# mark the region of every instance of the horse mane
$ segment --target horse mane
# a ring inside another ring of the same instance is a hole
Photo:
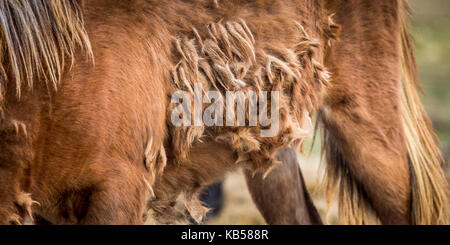
[[[77,0],[62,0],[58,1],[38,0],[29,1],[3,0],[0,4],[0,91],[2,94],[2,87],[6,86],[6,81],[15,80],[17,97],[21,96],[21,88],[25,82],[31,90],[33,86],[33,82],[36,78],[45,80],[47,87],[50,83],[56,89],[63,73],[67,57],[73,65],[75,50],[79,47],[87,51],[89,58],[93,57],[89,40],[84,25],[81,9]]]

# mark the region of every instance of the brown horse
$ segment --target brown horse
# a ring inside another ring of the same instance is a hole
[[[196,197],[203,187],[221,179],[227,171],[242,167],[254,174],[268,177],[263,185],[275,186],[281,176],[270,178],[271,169],[278,164],[276,152],[292,144],[301,146],[310,117],[317,112],[325,130],[325,150],[328,160],[329,186],[338,186],[342,215],[348,223],[365,223],[364,208],[371,206],[383,223],[435,224],[448,222],[447,186],[440,165],[439,153],[425,114],[417,96],[415,66],[404,21],[406,1],[324,1],[320,0],[252,1],[154,1],[150,0],[116,1],[109,0],[19,1],[6,0],[0,3],[1,106],[0,127],[0,223],[21,223],[27,213],[56,224],[142,224],[148,207],[153,210],[154,218],[163,223],[173,223],[184,216],[175,209],[176,201],[182,193],[187,212],[199,222],[206,211]],[[177,89],[193,93],[193,84],[199,82],[206,91],[217,90],[223,96],[226,91],[280,91],[280,124],[277,136],[266,138],[259,135],[261,127],[208,127],[198,126],[176,127],[169,119],[174,107],[169,98]],[[257,188],[251,188],[264,214],[266,205],[256,197],[274,197],[279,203],[285,200],[268,187],[269,194]],[[297,183],[297,190],[302,189],[300,175],[294,174],[280,188]],[[342,27],[340,39],[336,41],[339,28],[330,18],[331,13]],[[269,221],[275,214],[265,214],[269,223],[289,223],[294,221]],[[313,208],[309,208],[311,223],[316,218]],[[331,81],[324,64],[334,73]],[[280,215],[285,216],[295,208],[290,207]],[[307,194],[300,200],[309,200]]]
[[[351,223],[363,223],[364,221],[356,210],[361,210],[370,205],[383,223],[444,224],[449,223],[448,188],[441,166],[441,155],[436,143],[436,139],[417,92],[420,88],[412,44],[407,30],[408,8],[408,1],[327,1],[327,8],[335,14],[335,21],[343,27],[339,42],[335,44],[327,60],[327,64],[334,76],[334,86],[328,91],[329,95],[325,101],[319,116],[327,131],[324,135],[330,181],[330,186],[339,186],[338,194],[342,215],[348,217],[347,221]]]

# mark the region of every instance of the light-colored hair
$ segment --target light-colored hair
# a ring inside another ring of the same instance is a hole
[[[438,139],[433,130],[430,121],[420,100],[418,91],[421,90],[415,57],[412,50],[413,46],[411,38],[407,30],[407,20],[409,12],[409,6],[407,1],[402,1],[403,12],[404,16],[401,20],[402,30],[403,63],[402,71],[403,91],[401,103],[402,107],[402,115],[410,165],[412,184],[412,220],[414,224],[422,225],[431,224],[448,224],[450,219],[448,194],[448,187],[445,174],[442,169],[443,158],[438,146]]]
[[[89,40],[83,24],[81,9],[77,0],[32,0],[28,1],[8,0],[1,0],[0,5],[0,83],[0,90],[7,81],[15,81],[17,96],[20,96],[22,86],[26,83],[29,88],[33,88],[33,83],[36,78],[42,80],[56,88],[61,79],[67,58],[73,63],[75,50],[80,47],[86,50],[91,58],[92,52]]]

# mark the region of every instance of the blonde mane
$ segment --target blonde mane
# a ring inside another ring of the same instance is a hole
[[[79,47],[87,51],[88,55],[92,59],[92,52],[89,40],[85,30],[81,10],[77,0],[37,0],[31,1],[1,0],[0,6],[0,94],[7,81],[15,81],[17,96],[21,96],[21,89],[24,82],[32,90],[33,82],[36,78],[44,80],[47,84],[51,84],[56,89],[62,75],[67,57],[73,64],[75,50]]]

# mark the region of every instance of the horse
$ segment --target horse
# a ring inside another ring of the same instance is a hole
[[[366,213],[372,208],[383,224],[440,224],[448,222],[447,184],[440,165],[440,153],[428,119],[418,97],[419,86],[411,42],[406,27],[407,2],[403,0],[391,1],[260,0],[242,1],[215,0],[185,1],[155,1],[151,0],[115,1],[110,0],[18,1],[7,0],[0,3],[1,50],[0,103],[0,145],[0,222],[21,224],[27,215],[39,222],[57,224],[142,224],[147,218],[147,210],[152,209],[153,219],[161,223],[177,223],[187,213],[199,223],[206,212],[197,197],[202,188],[222,178],[226,172],[244,167],[253,198],[269,223],[289,223],[305,217],[282,220],[300,207],[288,207],[275,214],[273,205],[290,199],[305,207],[311,223],[321,223],[304,187],[297,164],[284,164],[292,160],[281,158],[277,153],[287,156],[286,147],[300,149],[311,128],[311,117],[317,116],[322,133],[327,164],[327,176],[330,200],[336,186],[343,223],[366,224]],[[262,126],[231,127],[177,126],[170,120],[175,107],[170,98],[179,89],[195,95],[194,83],[200,83],[205,91],[218,91],[220,99],[229,91],[280,91],[280,102],[268,101],[279,110],[280,122],[275,137],[261,137]],[[282,197],[276,187],[288,190],[292,184],[301,198]],[[180,212],[175,205],[181,196],[186,208]],[[271,197],[277,201],[268,204]]]

